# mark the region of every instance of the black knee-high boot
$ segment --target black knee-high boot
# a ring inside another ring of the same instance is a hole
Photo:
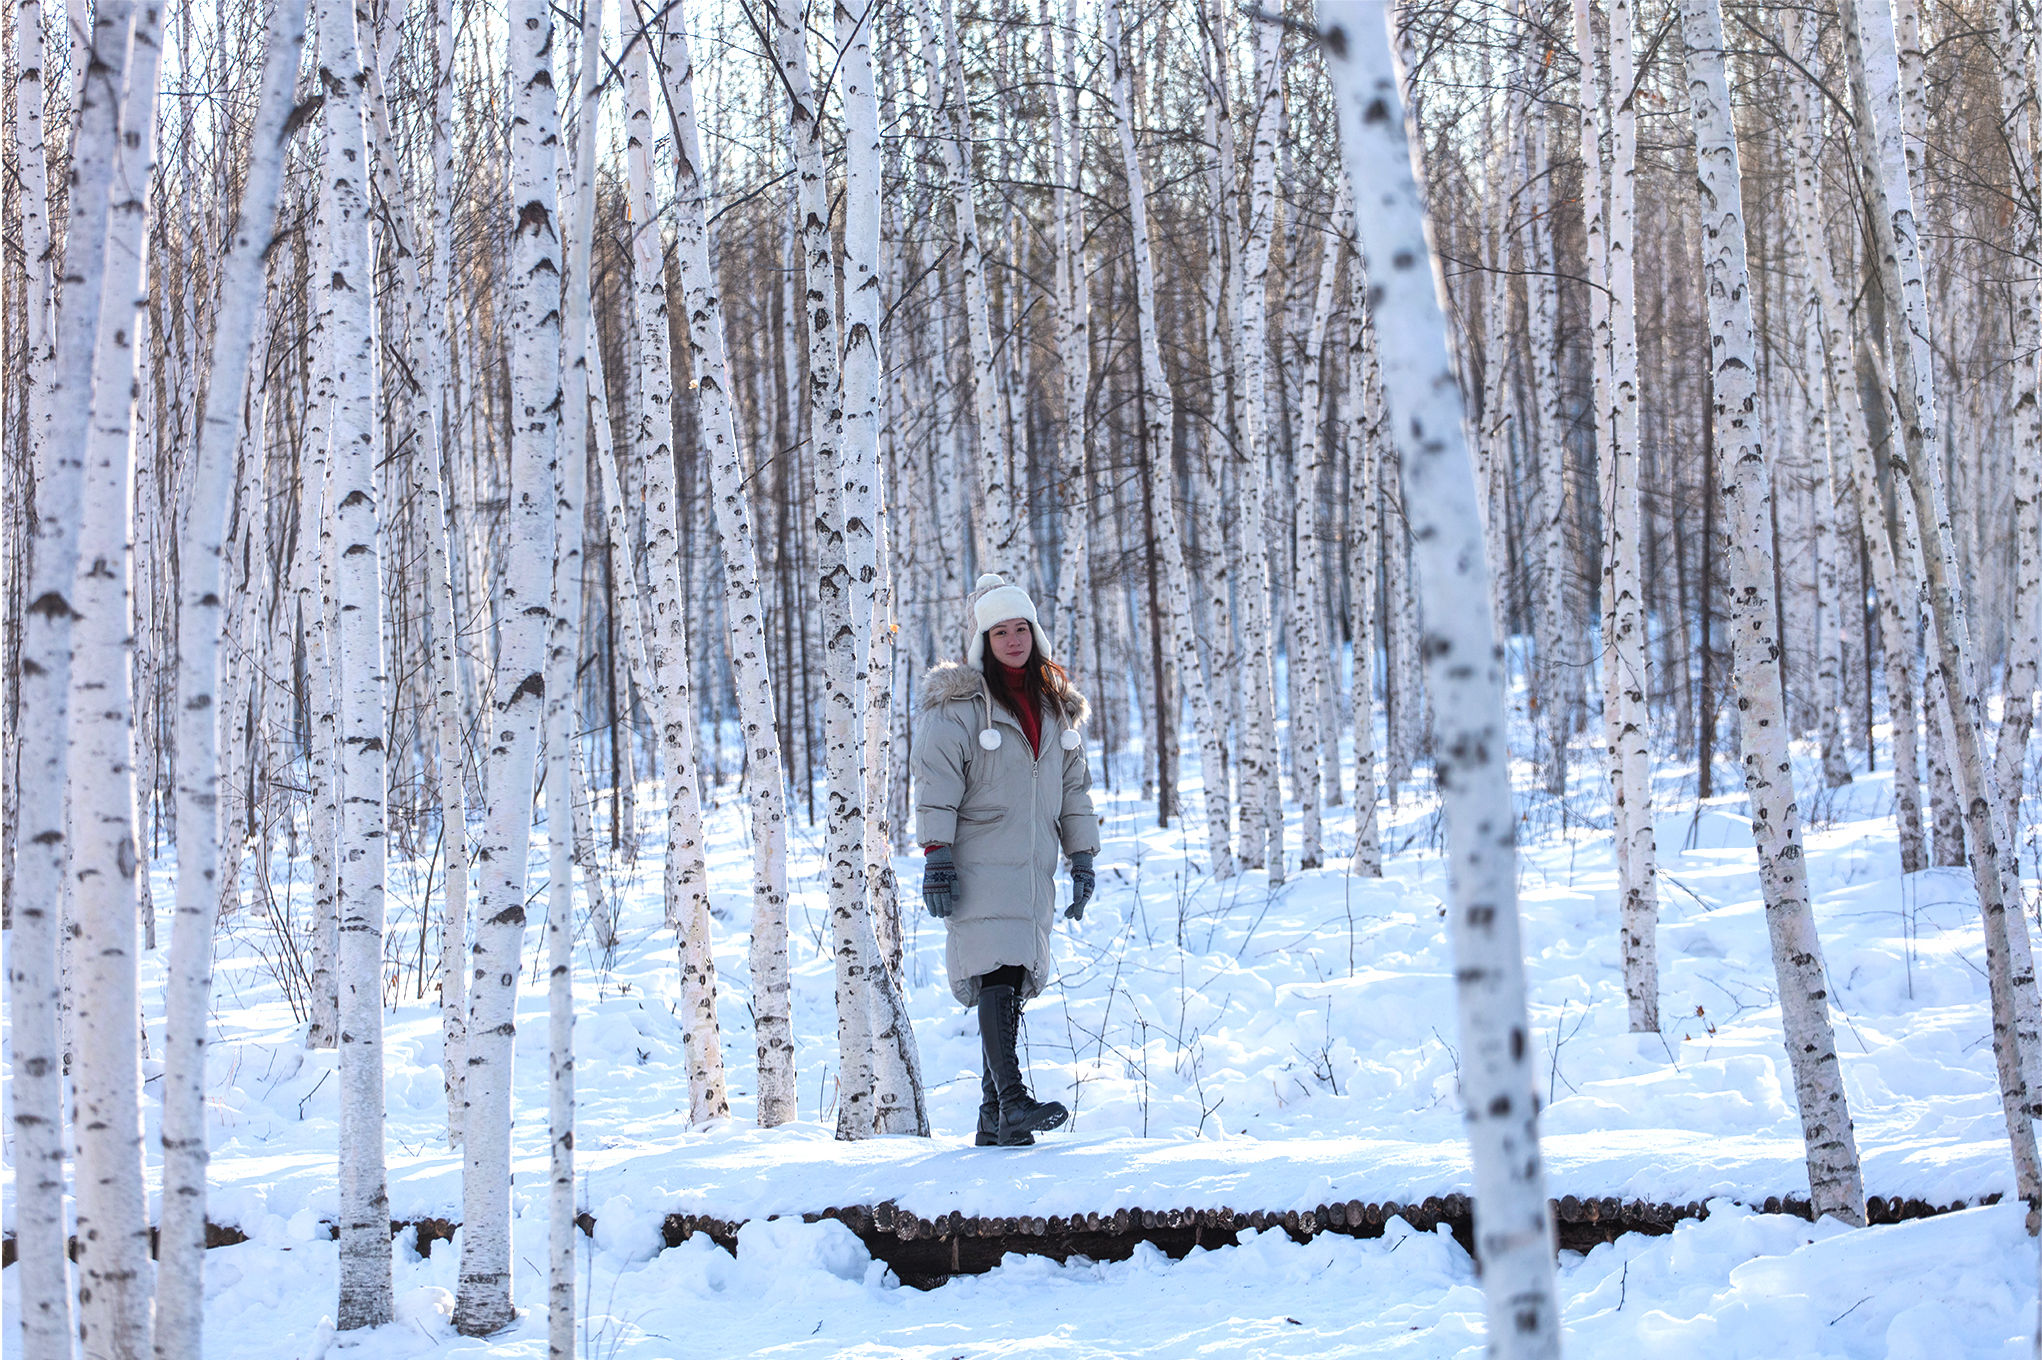
[[[983,1147],[997,1146],[999,1142],[999,1104],[990,1061],[985,1055],[986,1051],[982,1040],[982,1100],[979,1110],[974,1146]],[[1022,1145],[1033,1144],[1033,1134],[1023,1135]]]
[[[1021,1002],[1018,990],[1010,986],[983,986],[979,998],[979,1015],[986,1062],[998,1108],[997,1143],[1001,1146],[1021,1146],[1033,1143],[1032,1133],[1057,1127],[1068,1119],[1068,1109],[1059,1102],[1038,1102],[1031,1097],[1021,1071],[1017,1048]]]

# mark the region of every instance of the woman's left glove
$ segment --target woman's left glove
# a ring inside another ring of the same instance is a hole
[[[950,916],[954,908],[954,895],[957,875],[951,851],[946,845],[929,848],[926,854],[922,890],[925,907],[931,916],[940,919]]]
[[[1094,894],[1095,887],[1094,854],[1090,852],[1077,852],[1070,857],[1073,889],[1073,900],[1065,913],[1066,920],[1082,921],[1085,909]]]

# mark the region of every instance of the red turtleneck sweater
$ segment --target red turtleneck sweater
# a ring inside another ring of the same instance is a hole
[[[1028,702],[1025,667],[1010,667],[996,660],[990,676],[994,684],[996,697],[1001,697],[1015,714],[1030,744],[1033,754],[1039,756],[1041,726],[1039,713],[1034,705]]]

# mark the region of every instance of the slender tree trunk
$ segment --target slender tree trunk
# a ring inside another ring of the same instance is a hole
[[[1813,29],[1790,13],[1787,18],[1788,41],[1808,78],[1795,83],[1788,102],[1789,141],[1794,155],[1794,212],[1799,245],[1817,297],[1830,403],[1842,419],[1841,440],[1847,448],[1846,476],[1837,483],[1837,503],[1841,508],[1855,505],[1876,591],[1892,738],[1895,813],[1903,872],[1912,873],[1927,865],[1920,812],[1912,638],[1907,605],[1916,595],[1909,583],[1914,573],[1898,561],[1882,507],[1866,414],[1860,399],[1850,318],[1834,270],[1824,228],[1828,215],[1819,168],[1821,95],[1814,82],[1822,72]]]
[[[133,11],[116,148],[107,190],[104,271],[90,361],[90,404],[82,435],[83,473],[71,598],[74,652],[69,673],[69,788],[73,840],[70,862],[77,973],[73,985],[77,1040],[72,1053],[80,1336],[88,1353],[137,1358],[151,1349],[148,1213],[143,1170],[136,888],[138,850],[130,672],[134,643],[129,588],[132,411],[139,380],[136,341],[148,309],[144,261],[162,26],[162,10],[143,4]],[[80,142],[74,154],[91,155],[100,150]],[[94,267],[88,258],[66,267]]]
[[[1607,498],[1605,604],[1605,708],[1621,896],[1620,917],[1630,1031],[1655,1033],[1659,1028],[1656,861],[1652,811],[1646,631],[1641,574],[1642,514],[1640,500],[1638,354],[1634,271],[1636,118],[1632,90],[1635,81],[1630,0],[1612,0],[1609,18],[1609,92],[1602,90],[1591,55],[1594,45],[1589,0],[1575,0],[1575,29],[1582,57],[1583,100],[1593,105],[1584,116],[1583,151],[1593,179],[1603,123],[1609,132],[1609,192],[1603,265],[1608,287],[1609,370],[1606,415],[1597,421],[1598,438],[1607,436],[1605,480]],[[1599,198],[1599,185],[1592,185],[1591,202]]]
[[[879,338],[882,315],[881,218],[883,183],[878,99],[871,55],[871,9],[838,0],[834,14],[837,63],[845,127],[844,342],[841,401],[844,424],[837,487],[854,621],[852,645],[868,649],[853,662],[854,682],[863,682],[859,767],[867,775],[858,830],[863,843],[866,931],[874,936],[867,996],[875,1045],[872,1132],[929,1135],[930,1127],[921,1083],[919,1057],[896,971],[880,949],[875,922],[892,921],[891,935],[898,941],[898,916],[885,829],[884,794],[889,759],[884,736],[885,692],[873,683],[890,672],[890,630],[877,595],[886,565],[878,435],[883,380]],[[796,131],[814,135],[820,123],[804,128],[797,116]],[[887,643],[875,640],[883,628]]]
[[[2042,670],[2042,281],[2031,272],[2014,285],[2011,353],[2032,357],[2016,365],[2011,416],[2013,428],[2013,517],[2016,548],[2005,693],[1994,758],[2000,796],[2016,823],[2025,779],[2025,753],[2034,719],[2038,672]],[[2042,138],[2035,107],[2037,96],[2029,72],[2023,70],[2023,51],[2033,39],[2031,18],[2026,29],[2016,0],[2001,0],[1997,7],[2000,47],[2000,110],[2017,189],[2030,205],[2042,187]],[[2031,211],[2013,215],[2019,235],[2011,260],[2042,261],[2042,217]]]
[[[338,773],[341,790],[337,874],[340,1094],[340,1261],[337,1324],[342,1330],[382,1326],[392,1316],[393,1286],[385,1164],[382,1029],[382,949],[386,836],[384,719],[386,682],[382,652],[381,527],[376,497],[381,450],[369,226],[368,148],[362,103],[367,73],[349,0],[319,0],[319,75],[324,91],[326,154],[323,163],[332,205],[314,300],[333,365],[330,521],[336,537],[333,599],[338,611]]]
[[[579,744],[578,666],[581,644],[591,325],[591,264],[600,101],[602,0],[583,0],[571,155],[555,154],[565,188],[560,211],[565,260],[560,280],[558,448],[554,460],[553,571],[546,672],[546,788],[549,841],[547,914],[549,1099],[548,1274],[548,1360],[574,1360],[576,1332],[575,1120],[574,871],[578,807],[576,771]]]
[[[1411,520],[1405,512],[1400,451],[1396,439],[1386,438],[1376,446],[1384,563],[1383,624],[1387,670],[1385,685],[1387,741],[1385,779],[1393,808],[1401,790],[1409,781],[1424,729],[1423,708],[1426,699],[1420,680],[1420,646],[1418,604],[1412,587],[1410,557],[1414,540]]]
[[[177,797],[178,882],[165,999],[166,1050],[161,1129],[163,1198],[159,1226],[155,1345],[160,1360],[182,1360],[200,1354],[209,1149],[204,1104],[214,928],[221,901],[220,878],[238,876],[239,840],[221,846],[219,816],[222,791],[221,724],[223,553],[237,451],[260,458],[260,443],[243,439],[243,413],[257,387],[247,379],[259,331],[266,263],[283,173],[286,127],[305,38],[305,0],[285,0],[272,6],[240,214],[221,263],[221,296],[217,307],[206,402],[179,554]],[[228,684],[228,720],[239,712]],[[265,507],[255,503],[246,511],[261,521]]]
[[[838,282],[822,153],[822,130],[808,62],[805,18],[798,0],[775,0],[774,55],[790,105],[790,140],[799,179],[797,206],[804,263],[807,363],[806,388],[814,453],[820,613],[825,631],[825,707],[828,891],[835,953],[837,1026],[840,1058],[837,1137],[849,1140],[871,1137],[883,1124],[880,1104],[886,1093],[877,1090],[875,1012],[870,989],[888,985],[866,896],[861,713],[869,648],[860,634],[849,540],[870,525],[851,526],[856,498],[846,493],[843,414],[835,306]],[[996,434],[996,427],[981,427],[981,439]]]
[[[1983,719],[1942,476],[1939,428],[1924,267],[1901,136],[1899,72],[1884,6],[1852,5],[1846,9],[1845,43],[1856,123],[1859,182],[1871,219],[1893,363],[1889,388],[1900,415],[1902,439],[1887,441],[1896,500],[1906,541],[1919,543],[1934,623],[1931,669],[1940,675],[1945,704],[1937,719],[1946,723],[1986,942],[2004,1103],[2024,1112],[2032,1124],[2042,1100],[2042,1012],[2022,896],[2016,827],[1984,757]],[[2024,1143],[2017,1113],[2008,1115],[2017,1148]],[[2042,1188],[2030,1206],[2042,1208]]]
[[[1275,731],[1271,575],[1265,533],[1265,499],[1273,435],[1270,427],[1268,289],[1276,209],[1276,153],[1282,96],[1280,69],[1281,28],[1272,24],[1256,24],[1255,82],[1258,98],[1237,347],[1242,367],[1245,418],[1243,426],[1244,459],[1237,498],[1243,564],[1242,658],[1246,664],[1244,695],[1245,728],[1241,742],[1242,862],[1251,868],[1266,868],[1272,884],[1284,878],[1282,803]]]
[[[1534,103],[1524,119],[1525,188],[1530,200],[1528,231],[1528,370],[1536,419],[1530,424],[1537,453],[1535,578],[1539,584],[1536,617],[1544,621],[1544,635],[1539,644],[1539,721],[1545,737],[1543,771],[1546,794],[1564,805],[1574,702],[1581,680],[1571,664],[1570,633],[1575,625],[1569,611],[1566,443],[1556,330],[1558,306],[1550,166],[1543,109]]]
[[[626,131],[634,213],[634,272],[645,379],[639,414],[638,467],[645,510],[647,573],[652,609],[647,643],[658,696],[661,753],[668,798],[664,884],[666,923],[678,936],[692,1122],[701,1123],[728,1114],[716,1005],[716,972],[709,934],[709,904],[693,715],[679,493],[672,443],[670,332],[660,214],[655,211],[649,159],[654,128],[650,115],[652,53],[649,36],[639,43],[640,62],[634,62]],[[645,81],[644,103],[640,103],[639,80]]]
[[[1290,717],[1294,780],[1302,814],[1301,868],[1317,868],[1323,863],[1320,818],[1324,735],[1321,663],[1329,648],[1320,603],[1323,586],[1317,524],[1321,480],[1325,465],[1322,375],[1326,332],[1331,320],[1345,236],[1327,233],[1322,240],[1320,275],[1304,349],[1299,439],[1295,471],[1295,566],[1289,603],[1291,620],[1289,666],[1295,700]]]
[[[1374,659],[1380,628],[1376,610],[1377,566],[1382,540],[1376,478],[1377,451],[1388,437],[1387,414],[1382,399],[1377,343],[1368,302],[1368,287],[1356,236],[1350,248],[1357,250],[1350,276],[1345,411],[1349,488],[1348,552],[1352,645],[1353,738],[1355,777],[1355,843],[1352,872],[1374,878],[1382,877],[1382,846],[1377,814],[1378,788],[1375,753]],[[1342,189],[1352,199],[1351,185]]]
[[[1077,659],[1086,653],[1086,620],[1082,610],[1090,570],[1089,527],[1091,497],[1086,402],[1090,386],[1089,273],[1086,261],[1082,177],[1082,87],[1077,78],[1078,33],[1073,0],[1063,6],[1065,35],[1059,48],[1049,0],[1041,0],[1041,21],[1045,36],[1046,74],[1053,85],[1049,98],[1056,253],[1057,338],[1062,401],[1053,423],[1057,433],[1061,553],[1058,570],[1054,632],[1060,650]],[[1205,797],[1225,799],[1224,778],[1216,793],[1209,783]]]
[[[425,369],[423,397],[433,436],[413,451],[411,465],[424,519],[427,617],[432,637],[432,703],[436,737],[435,780],[440,802],[443,899],[440,951],[442,1054],[449,1146],[460,1145],[466,1048],[469,858],[467,840],[465,744],[462,737],[462,690],[455,643],[460,617],[455,607],[450,567],[451,518],[447,501],[450,465],[447,452],[455,422],[448,418],[445,362],[452,267],[452,93],[454,53],[451,0],[435,0],[433,165],[434,191],[425,208],[432,242],[432,268],[423,309]]]
[[[918,0],[929,86],[933,102],[948,123],[947,135],[937,137],[950,182],[958,267],[963,288],[972,369],[978,464],[974,482],[983,497],[980,514],[977,564],[980,572],[998,571],[1018,580],[1026,553],[1013,478],[1013,455],[1008,445],[995,358],[986,279],[986,256],[974,200],[976,177],[974,143],[959,35],[952,0]]]
[[[1464,606],[1488,599],[1483,532],[1442,298],[1446,289],[1426,236],[1425,210],[1411,158],[1383,12],[1359,0],[1320,0],[1325,49],[1357,227],[1370,270],[1375,320],[1400,341],[1382,353],[1383,380],[1398,442],[1408,459],[1407,503],[1428,607],[1425,651],[1437,700],[1436,774],[1448,831],[1453,942],[1465,1112],[1476,1182],[1476,1243],[1486,1295],[1491,1355],[1510,1358],[1558,1356],[1561,1337],[1550,1222],[1539,1146],[1538,1115],[1515,887],[1514,827],[1501,653],[1488,609]]]
[[[83,458],[108,228],[108,189],[117,156],[119,105],[132,5],[126,0],[99,0],[89,28],[75,29],[74,73],[78,92],[67,198],[61,310],[49,320],[41,354],[30,358],[30,408],[34,522],[19,645],[18,764],[10,771],[24,788],[63,790],[68,786],[70,689],[76,652],[74,596],[84,489]],[[18,1302],[23,1360],[68,1360],[73,1348],[64,1205],[65,970],[60,966],[59,931],[72,851],[65,796],[19,798],[9,907],[8,974],[15,1187],[14,1228],[20,1256]],[[44,85],[40,10],[19,8],[17,128],[29,119],[24,107],[33,98],[39,120]],[[25,131],[18,144],[31,181],[23,188],[24,248],[39,234],[46,254],[49,234],[31,210],[47,206],[47,192],[36,194],[45,165],[38,138]]]
[[[1773,587],[1769,468],[1757,420],[1756,347],[1749,294],[1740,169],[1724,66],[1721,12],[1715,0],[1683,0],[1682,15],[1690,105],[1696,134],[1713,370],[1713,426],[1726,463],[1721,485],[1729,529],[1731,584],[1737,607],[1733,625],[1734,678],[1738,688],[1744,778],[1750,804],[1786,1041],[1803,1128],[1814,1214],[1864,1222],[1863,1184],[1830,1021],[1820,944],[1816,935],[1787,743]]]
[[[329,626],[327,605],[332,593],[328,557],[330,520],[323,509],[331,501],[327,480],[329,422],[332,406],[328,338],[313,322],[306,389],[310,407],[305,419],[299,470],[301,493],[294,587],[305,654],[305,745],[311,912],[307,928],[311,958],[307,971],[307,1048],[334,1048],[338,1033],[336,880],[335,873],[338,797],[334,755],[335,693],[339,683],[337,646]],[[322,185],[312,253],[316,261],[332,217],[331,182]]]
[[[753,904],[750,961],[759,1082],[758,1122],[771,1128],[796,1116],[796,1101],[787,928],[786,801],[747,484],[748,474],[733,412],[719,282],[709,254],[708,223],[712,202],[704,174],[694,109],[693,66],[679,9],[668,18],[666,95],[673,129],[676,170],[676,251],[685,300],[700,422],[707,450],[724,565],[734,683],[746,745],[745,784],[753,834]]]
[[[1209,846],[1215,878],[1233,877],[1220,722],[1199,653],[1191,611],[1191,587],[1175,505],[1171,450],[1176,400],[1163,364],[1157,324],[1156,283],[1150,250],[1146,180],[1134,134],[1130,65],[1122,32],[1119,0],[1107,0],[1104,17],[1109,58],[1114,119],[1128,190],[1133,243],[1146,453],[1155,480],[1154,515],[1168,594],[1167,623],[1179,676],[1191,700],[1199,742]]]
[[[554,186],[558,115],[551,69],[555,30],[550,10],[539,0],[512,0],[507,15],[512,111],[510,167],[512,218],[504,327],[509,340],[512,389],[509,526],[490,743],[494,777],[490,809],[479,851],[482,893],[476,936],[463,1121],[463,1237],[454,1323],[463,1336],[488,1336],[512,1322],[510,1235],[510,1114],[517,983],[524,934],[527,866],[537,741],[545,700],[544,667],[550,612],[553,507],[551,499],[561,403],[559,282],[562,277]]]

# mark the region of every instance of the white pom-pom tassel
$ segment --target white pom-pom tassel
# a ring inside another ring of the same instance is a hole
[[[1082,738],[1079,732],[1074,729],[1065,729],[1060,736],[1060,746],[1067,751],[1076,751],[1082,744]]]
[[[978,741],[982,748],[988,751],[998,750],[1002,743],[1002,734],[994,728],[988,728],[981,731],[978,736]]]
[[[974,589],[978,591],[986,591],[1004,585],[1004,580],[1000,575],[992,573],[984,573],[977,579]]]

